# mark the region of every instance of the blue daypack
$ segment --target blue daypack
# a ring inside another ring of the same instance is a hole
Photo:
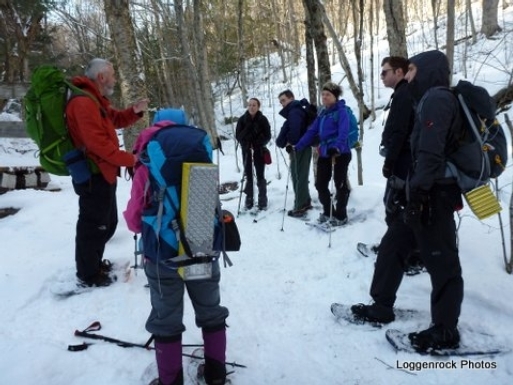
[[[350,107],[346,106],[346,110],[348,115],[349,121],[349,127],[348,140],[349,148],[354,148],[358,147],[359,143],[358,144],[359,138],[359,128],[357,120],[355,115]]]
[[[345,106],[347,112],[349,123],[348,141],[348,145],[350,149],[358,147],[359,143],[359,128],[357,120],[351,108],[347,106]],[[332,113],[333,120],[336,124],[339,119],[339,114],[337,110]]]
[[[141,163],[149,170],[149,179],[146,189],[149,193],[150,199],[143,211],[142,218],[142,227],[143,251],[145,256],[155,263],[164,263],[171,268],[175,268],[200,263],[210,262],[218,258],[219,254],[198,256],[192,254],[189,240],[185,236],[183,220],[180,216],[180,201],[182,182],[182,171],[183,163],[212,163],[212,146],[206,131],[196,127],[180,124],[164,127],[155,132],[139,156]],[[212,250],[222,253],[226,263],[232,265],[225,251],[238,251],[240,247],[240,236],[232,214],[228,211],[220,209],[220,201],[215,211],[210,214],[213,218],[212,229],[214,242]],[[178,256],[180,243],[185,251],[186,256]]]
[[[150,201],[143,211],[142,220],[142,237],[144,241],[143,248],[145,256],[155,263],[161,262],[178,256],[181,229],[180,218],[180,200],[182,176],[182,166],[184,162],[212,163],[212,150],[209,138],[206,132],[198,128],[184,125],[170,125],[157,131],[149,141],[140,155],[140,162],[147,167],[149,172],[149,181]]]

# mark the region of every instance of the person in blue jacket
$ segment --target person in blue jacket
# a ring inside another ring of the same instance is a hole
[[[348,166],[351,160],[351,150],[348,142],[349,122],[345,101],[341,99],[342,89],[337,83],[328,82],[323,85],[321,97],[324,108],[316,119],[294,147],[289,147],[288,150],[302,151],[306,147],[311,146],[316,140],[320,143],[318,147],[319,158],[317,164],[317,173],[315,185],[323,210],[319,218],[320,224],[329,221],[332,226],[340,226],[346,224],[348,220],[347,213],[347,205],[350,192],[347,179]],[[333,176],[336,192],[334,201],[332,203],[329,185]]]

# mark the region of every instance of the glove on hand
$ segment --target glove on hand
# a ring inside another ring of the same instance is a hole
[[[292,153],[295,151],[294,146],[293,146],[289,144],[287,145],[286,145],[285,149],[287,153],[291,154]]]
[[[391,177],[392,175],[392,169],[393,169],[392,165],[391,165],[385,161],[385,162],[382,168],[382,175],[387,179]]]
[[[419,229],[422,224],[428,224],[429,217],[429,196],[427,192],[423,191],[419,191],[410,193],[410,198],[406,207],[404,215],[404,222],[413,229]]]
[[[327,151],[327,155],[330,157],[334,157],[335,155],[335,157],[340,155],[340,151],[336,148],[330,148]]]

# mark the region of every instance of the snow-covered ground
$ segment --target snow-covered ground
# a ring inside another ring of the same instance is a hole
[[[283,216],[283,208],[291,209],[293,200],[292,186],[287,181],[286,153],[276,152],[272,144],[273,164],[266,169],[270,205],[267,216],[255,223],[251,215],[240,215],[237,220],[243,243],[241,252],[229,254],[235,265],[222,270],[222,304],[230,309],[227,359],[247,366],[231,375],[234,385],[305,384],[510,384],[513,378],[513,354],[467,358],[452,357],[444,359],[395,352],[384,338],[385,330],[338,321],[330,313],[331,302],[352,303],[371,301],[368,292],[375,260],[358,255],[356,242],[377,243],[384,232],[382,197],[384,181],[381,175],[382,158],[378,155],[382,116],[379,110],[375,123],[366,122],[363,152],[363,185],[358,185],[355,153],[350,166],[351,194],[349,206],[367,219],[333,232],[329,248],[329,235],[307,226],[302,221]],[[94,321],[102,322],[101,334],[142,344],[150,337],[143,327],[150,308],[144,273],[138,270],[130,280],[65,299],[58,299],[49,291],[56,281],[72,276],[74,272],[74,243],[77,201],[68,177],[52,177],[51,187],[60,188],[59,192],[19,190],[0,195],[0,208],[11,207],[21,208],[17,214],[0,219],[0,290],[2,297],[0,304],[0,384],[35,383],[43,385],[142,385],[144,371],[154,360],[154,353],[138,348],[124,348],[98,341],[83,352],[68,352],[67,345],[85,342],[73,334],[76,329],[82,330]],[[460,322],[463,340],[479,332],[493,337],[499,345],[512,346],[513,307],[511,300],[513,277],[505,272],[498,216],[480,223],[466,207],[460,214],[461,222],[459,231],[460,255],[465,283],[465,295]],[[419,310],[420,316],[407,321],[395,321],[390,327],[413,331],[429,327],[430,280],[427,273],[405,278],[398,294],[397,307]],[[278,131],[283,121],[278,115],[277,93],[290,86],[300,97],[306,90],[304,67],[299,66],[293,82],[284,85],[276,77],[268,96],[264,96],[266,85],[253,87],[251,95],[264,99],[263,110]],[[121,220],[116,235],[108,244],[104,257],[121,264],[133,260],[134,239]],[[0,166],[21,161],[25,165],[38,165],[29,144],[19,140],[0,139]],[[222,182],[239,181],[241,176],[236,167],[233,142],[224,141],[225,155],[218,158]],[[476,65],[477,83],[488,87],[492,94],[510,79],[504,71]],[[508,256],[510,227],[508,213],[512,173],[510,166],[500,178],[504,227]],[[184,344],[201,344],[201,333],[195,326],[192,308],[186,299]],[[120,178],[118,189],[119,212],[125,208],[131,183]],[[415,365],[442,362],[455,362],[452,369],[407,370]],[[224,208],[237,213],[239,191],[222,196]],[[487,63],[485,41],[472,48],[474,63]],[[497,56],[511,69],[511,53],[500,51]],[[381,101],[385,103],[391,92],[378,84]],[[349,105],[355,105],[347,86],[343,83]],[[243,110],[238,101],[234,107],[234,115],[242,114]],[[24,155],[9,148],[28,148]],[[316,209],[308,214],[314,220],[320,212]],[[311,195],[318,196],[311,182]],[[341,68],[334,66],[335,78]],[[454,80],[464,76],[458,72]]]

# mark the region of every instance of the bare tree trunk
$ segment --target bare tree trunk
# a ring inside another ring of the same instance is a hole
[[[5,69],[3,77],[3,81],[9,82],[28,81],[29,77],[28,68],[28,55],[32,44],[41,31],[40,23],[44,16],[44,14],[41,8],[34,10],[32,15],[26,16],[20,14],[14,5],[14,0],[4,0],[0,2],[0,35],[5,40],[6,44]]]
[[[305,35],[306,57],[307,75],[308,83],[309,99],[310,103],[317,105],[318,93],[318,89],[316,81],[315,72],[315,63],[314,48],[311,24],[311,20],[310,13],[305,9]]]
[[[364,0],[359,0],[359,6],[358,8],[356,2],[353,2],[353,6],[352,13],[353,17],[354,35],[355,56],[356,56],[358,80],[358,86],[361,96],[358,100],[359,114],[359,123],[360,121],[359,135],[360,143],[362,143],[364,134],[363,126],[364,118],[364,112],[367,112],[368,117],[368,111],[365,111],[366,107],[363,102],[363,75],[361,54],[363,37],[363,26],[364,4]],[[358,145],[356,149],[357,157],[357,168],[358,184],[363,186],[362,148]]]
[[[498,24],[498,6],[499,0],[482,0],[482,25],[481,32],[488,38],[492,37],[496,32],[500,32],[502,29]]]
[[[208,61],[204,36],[204,30],[205,30],[201,13],[200,0],[193,0],[194,24],[193,32],[195,39],[196,54],[198,66],[199,83],[202,88],[202,93],[206,118],[205,122],[212,132],[213,140],[217,141],[217,133],[215,120],[213,95],[208,67]]]
[[[192,52],[188,38],[189,33],[186,26],[182,0],[174,0],[174,7],[176,16],[178,33],[180,41],[182,55],[184,59],[184,63],[191,88],[192,99],[195,106],[195,111],[197,118],[196,124],[205,129],[209,134],[212,146],[217,149],[217,134],[215,126],[211,127],[208,123],[203,95],[202,85],[197,74],[198,69],[194,65],[192,59]]]
[[[296,16],[295,12],[296,10],[294,4],[295,4],[294,0],[285,0],[289,2],[288,3],[289,27],[287,29],[290,33],[290,37],[289,42],[292,41],[293,47],[293,52],[292,56],[293,60],[293,63],[297,65],[299,61],[300,57],[301,49],[301,44],[299,38],[298,24],[296,21]]]
[[[370,84],[373,85],[375,84],[375,74],[374,67],[375,69],[374,50],[374,16],[375,18],[374,0],[370,0],[369,18],[369,22],[368,20],[369,25],[370,47],[370,59],[369,57],[371,71],[370,72]],[[371,120],[375,121],[376,117],[375,108],[375,98],[376,100],[375,91],[375,87],[371,86],[371,104],[370,108],[371,112]]]
[[[448,59],[450,71],[449,78],[450,84],[452,81],[452,75],[454,71],[454,47],[455,41],[454,43],[455,29],[455,0],[447,0],[447,21],[446,44],[446,55]]]
[[[472,0],[466,0],[466,7],[468,20],[470,21],[472,38],[472,44],[475,44],[477,39],[476,38],[477,33],[473,16],[472,7]]]
[[[305,11],[308,11],[310,15],[310,22],[311,34],[314,41],[317,59],[317,64],[319,75],[319,84],[323,84],[331,79],[331,70],[326,35],[324,31],[323,18],[323,14],[320,10],[322,6],[318,0],[303,0],[303,4],[305,8]]]
[[[432,9],[433,15],[433,28],[435,44],[435,49],[439,50],[438,41],[438,32],[437,34],[438,29],[438,25],[439,7],[438,0],[431,0]]]
[[[403,0],[384,0],[383,5],[387,29],[387,34],[390,50],[390,55],[397,56],[408,57],[405,32],[405,21],[403,9]]]
[[[272,40],[273,45],[277,48],[281,61],[282,66],[281,67],[283,73],[283,77],[282,82],[287,84],[288,80],[286,71],[286,67],[287,63],[285,56],[283,45],[283,37],[281,31],[280,25],[278,8],[275,0],[270,0],[271,7],[273,20],[276,32],[276,38]]]
[[[352,70],[346,55],[345,54],[344,49],[339,39],[333,26],[326,13],[326,11],[323,5],[320,5],[319,9],[322,14],[323,20],[334,43],[338,53],[340,63],[347,77],[348,82],[352,93],[359,105],[364,114],[364,120],[369,116],[370,112],[368,108],[365,104],[363,98],[363,94],[361,86],[357,84],[352,72]],[[363,78],[363,74],[361,74],[361,64],[359,64],[359,68],[360,74]]]
[[[110,35],[115,53],[122,101],[125,106],[148,97],[147,94],[146,84],[144,80],[144,70],[140,53],[137,46],[132,20],[130,15],[129,4],[129,0],[118,0],[114,1],[104,0],[104,7],[106,18],[110,31]],[[141,130],[149,124],[148,116],[146,114],[143,120],[142,118],[135,124],[133,130],[124,130],[124,137],[125,149],[131,150],[135,139]]]
[[[239,64],[238,68],[239,74],[239,82],[241,90],[242,101],[244,107],[247,107],[248,97],[246,83],[245,59],[244,46],[243,18],[244,0],[239,0],[238,3],[238,46]]]
[[[158,49],[160,56],[159,63],[155,67],[160,74],[159,78],[163,79],[163,85],[164,100],[159,100],[158,107],[171,105],[171,102],[177,100],[172,86],[172,82],[170,76],[171,70],[169,66],[169,59],[166,54],[166,48],[169,48],[169,44],[167,38],[168,34],[164,33],[163,26],[160,21],[163,16],[160,11],[161,9],[156,0],[151,0],[152,7],[155,21],[155,29],[161,43],[162,44],[158,44]]]

